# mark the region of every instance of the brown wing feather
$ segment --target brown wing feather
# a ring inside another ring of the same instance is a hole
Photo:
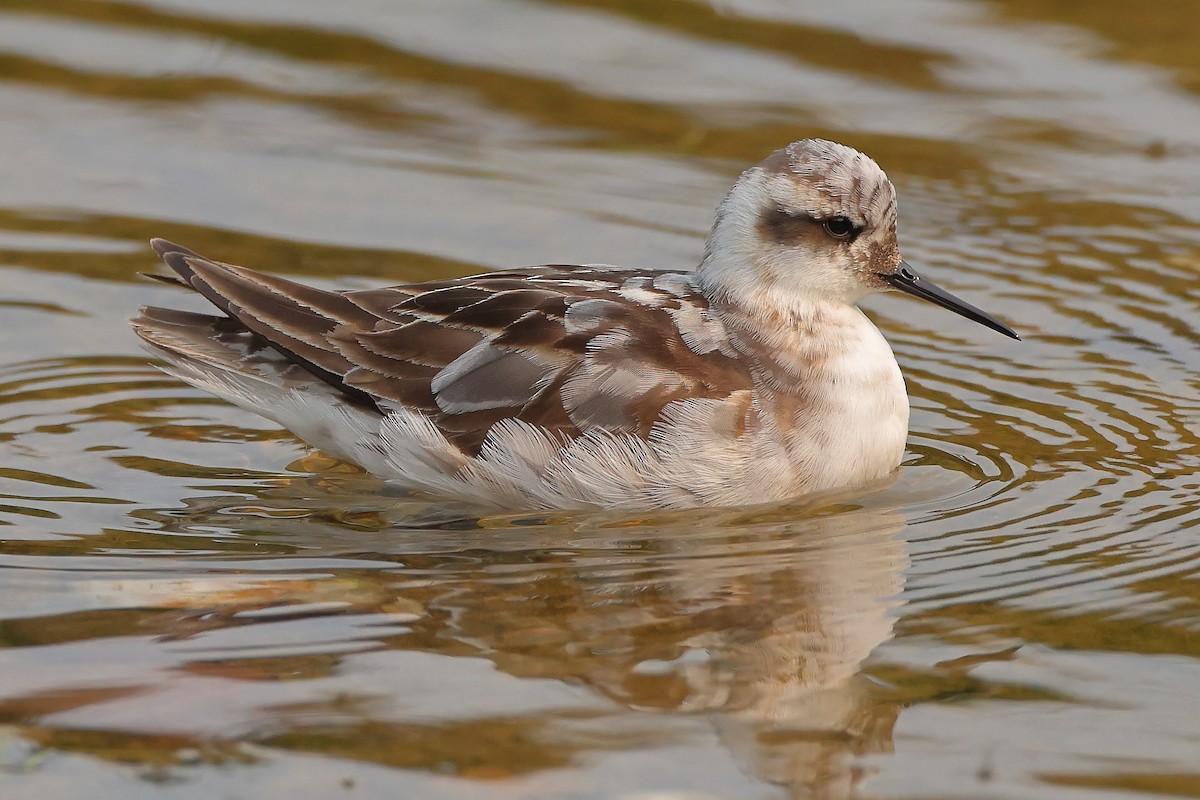
[[[667,403],[687,397],[722,398],[752,386],[746,366],[717,347],[700,353],[687,343],[692,332],[680,329],[681,310],[712,325],[703,296],[679,289],[687,281],[679,275],[666,282],[672,291],[657,291],[653,274],[588,267],[533,267],[454,280],[334,293],[205,258],[171,243],[155,240],[154,249],[181,280],[283,355],[349,395],[381,409],[405,405],[427,414],[447,437],[466,452],[477,453],[490,427],[503,419],[518,419],[570,437],[596,425],[646,436]]]

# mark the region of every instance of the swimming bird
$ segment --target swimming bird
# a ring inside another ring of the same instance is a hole
[[[896,239],[896,190],[876,162],[857,150],[824,139],[795,141],[744,172],[720,204],[699,265],[693,272],[552,265],[365,290],[330,291],[207,258],[158,238],[151,245],[175,276],[157,276],[196,291],[216,307],[215,315],[148,306],[130,322],[168,373],[280,424],[310,444],[404,487],[501,509],[635,509],[758,504],[869,482],[890,474],[903,459],[910,407],[901,371],[885,338],[855,304],[872,293],[896,288],[1018,339],[1013,329],[940,288],[902,260]]]

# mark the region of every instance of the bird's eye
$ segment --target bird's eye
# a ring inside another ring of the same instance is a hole
[[[826,219],[822,222],[822,226],[826,233],[836,239],[845,240],[852,238],[857,231],[855,226],[851,220],[844,216],[840,215]]]

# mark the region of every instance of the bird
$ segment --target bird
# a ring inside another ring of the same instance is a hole
[[[761,505],[874,482],[895,472],[904,458],[910,401],[890,344],[856,304],[873,293],[898,289],[1020,340],[1008,325],[936,285],[900,257],[895,188],[875,160],[851,147],[823,139],[803,139],[778,150],[742,173],[718,207],[698,265],[692,270],[635,269],[603,265],[544,265],[428,282],[334,291],[211,259],[159,238],[151,246],[173,274],[150,275],[196,292],[214,306],[213,314],[146,306],[130,323],[145,346],[173,376],[275,422],[307,443],[407,490],[484,507],[514,511],[569,509],[643,510]]]

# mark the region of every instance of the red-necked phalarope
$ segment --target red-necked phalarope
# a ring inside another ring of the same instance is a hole
[[[491,506],[509,508],[637,508],[754,504],[872,481],[896,469],[904,451],[910,409],[903,379],[888,342],[854,304],[868,294],[895,287],[1019,339],[1009,327],[931,283],[901,260],[896,238],[896,191],[876,162],[854,149],[824,140],[803,140],[778,151],[743,173],[719,207],[700,265],[694,272],[666,272],[593,266],[541,266],[440,281],[367,290],[328,291],[212,260],[160,239],[151,244],[182,283],[214,303],[218,316],[146,307],[133,327],[173,375],[281,424],[309,443],[401,485]]]

